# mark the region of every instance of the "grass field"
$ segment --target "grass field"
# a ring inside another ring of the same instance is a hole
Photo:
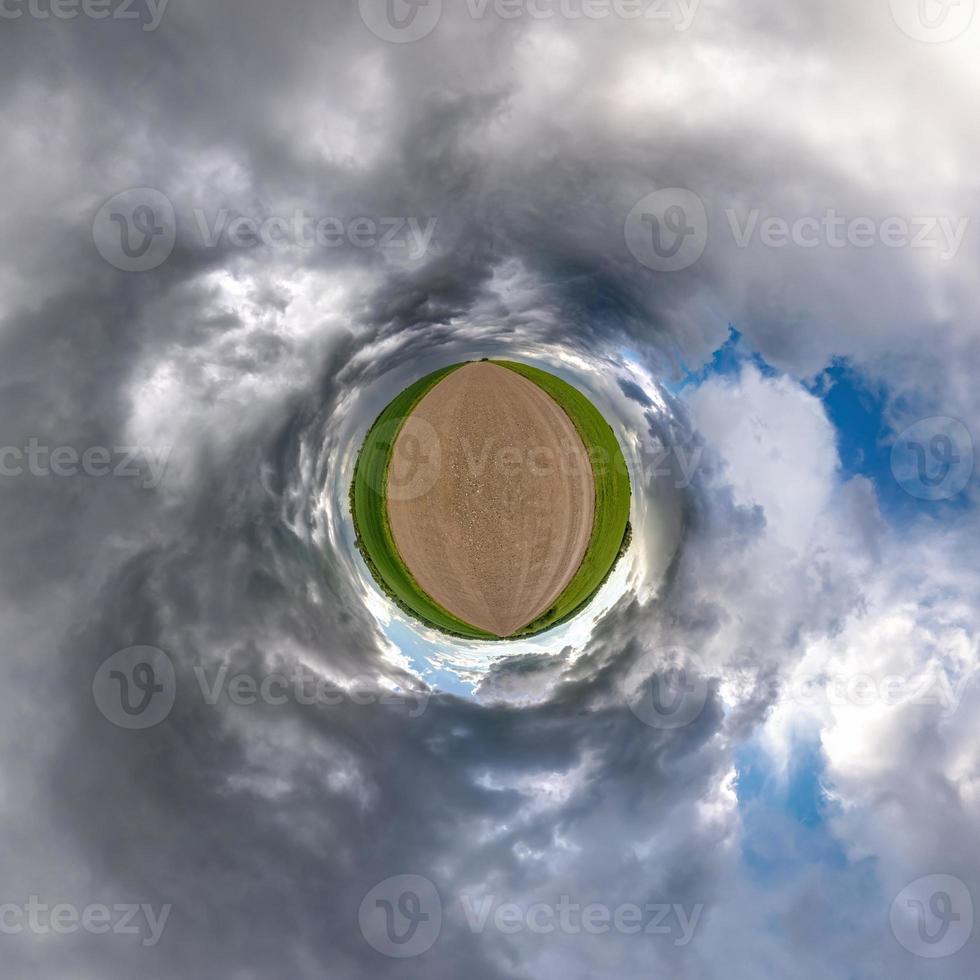
[[[403,421],[431,388],[462,364],[457,364],[431,373],[406,388],[382,412],[369,430],[356,462],[349,500],[359,549],[374,578],[389,597],[408,614],[453,635],[470,639],[499,639],[471,626],[441,607],[420,588],[398,554],[389,525],[386,501],[387,476],[391,454]],[[524,376],[548,393],[568,414],[581,437],[593,465],[596,495],[594,523],[587,551],[577,572],[549,610],[511,638],[530,636],[560,624],[578,612],[598,591],[629,542],[630,485],[625,460],[612,429],[588,398],[566,382],[546,372],[517,362],[493,361]]]
[[[630,536],[629,521],[631,490],[627,467],[620,446],[610,425],[587,397],[571,385],[554,375],[522,363],[507,361],[493,361],[535,382],[562,407],[572,420],[592,461],[596,495],[594,523],[589,545],[579,569],[550,609],[517,635],[530,635],[558,625],[572,616],[593,597],[605,581],[628,544]]]

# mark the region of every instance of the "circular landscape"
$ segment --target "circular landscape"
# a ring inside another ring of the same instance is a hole
[[[594,597],[629,544],[630,484],[625,460],[613,430],[590,400],[572,385],[549,373],[519,362],[482,360],[448,366],[421,378],[396,396],[374,422],[358,455],[350,496],[358,548],[378,585],[404,612],[450,635],[474,639],[513,639],[535,635],[570,619]]]

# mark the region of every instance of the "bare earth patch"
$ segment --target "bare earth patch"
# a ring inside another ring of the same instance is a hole
[[[481,362],[464,365],[443,379],[421,399],[395,442],[389,469],[388,514],[393,537],[401,558],[421,588],[442,607],[469,624],[499,636],[509,636],[546,612],[574,575],[589,545],[594,516],[595,492],[591,465],[581,439],[565,411],[537,385],[511,370],[491,363]]]

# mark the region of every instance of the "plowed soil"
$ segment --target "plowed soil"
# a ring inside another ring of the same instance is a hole
[[[498,636],[510,636],[548,610],[576,572],[588,546],[594,518],[595,488],[591,464],[581,438],[565,411],[537,385],[513,371],[488,362],[466,364],[443,379],[422,398],[396,440],[388,472],[388,514],[392,535],[400,556],[419,586],[437,603],[463,621]]]

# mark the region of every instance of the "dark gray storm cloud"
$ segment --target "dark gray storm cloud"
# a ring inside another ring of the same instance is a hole
[[[807,382],[836,355],[882,383],[893,429],[939,414],[977,426],[974,238],[960,222],[974,207],[971,32],[943,57],[888,12],[833,4],[662,4],[672,18],[501,17],[494,4],[447,4],[431,33],[409,44],[376,36],[379,3],[179,1],[140,7],[143,19],[39,16],[10,0],[0,21],[0,154],[5,234],[0,241],[0,561],[2,676],[0,960],[11,978],[418,978],[965,977],[976,962],[976,939],[944,959],[916,955],[888,929],[890,902],[913,880],[944,872],[978,894],[973,673],[976,661],[975,481],[952,511],[924,512],[898,529],[888,521],[870,476],[842,472],[838,435]],[[613,420],[634,476],[633,545],[594,610],[565,631],[507,651],[458,646],[403,619],[375,589],[353,545],[346,493],[360,439],[380,410],[407,382],[446,363],[500,353],[534,361],[580,384]],[[107,714],[93,683],[106,659],[135,646],[159,648],[173,666],[172,710],[146,731]],[[705,208],[698,259],[672,273],[630,239],[635,205],[670,187],[692,191]],[[803,699],[800,680],[937,671],[956,689],[958,710]],[[786,785],[799,745],[816,748],[826,800],[819,847],[796,818],[747,790],[747,752],[769,757],[771,785]],[[806,219],[805,234],[829,235],[828,210],[854,219],[932,222],[921,244],[771,244],[759,222]],[[364,924],[362,902],[373,890],[425,938],[438,908],[401,905],[384,883],[402,874],[428,879],[440,895],[441,930],[417,956]],[[730,323],[771,366],[685,385],[727,338]],[[28,924],[30,902],[109,907],[107,929]],[[148,188],[174,209],[149,215],[169,249],[140,272],[138,203]],[[679,725],[644,701],[652,692],[691,710]],[[563,903],[579,907],[577,924],[538,929]],[[583,927],[580,909],[593,904],[606,927]],[[114,928],[129,904],[143,933]]]

